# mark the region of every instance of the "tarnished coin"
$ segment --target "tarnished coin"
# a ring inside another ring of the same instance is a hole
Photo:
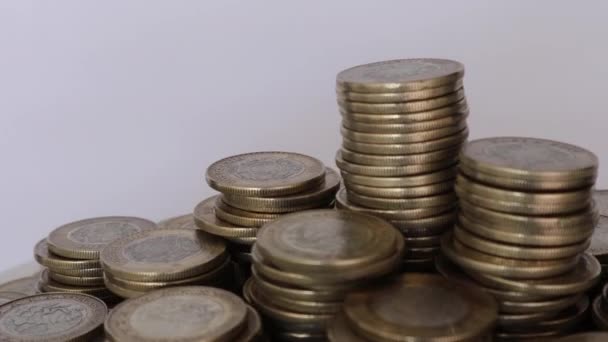
[[[404,209],[413,209],[420,208],[439,207],[449,205],[454,203],[458,200],[453,192],[424,197],[410,198],[383,198],[366,196],[347,190],[349,202],[350,201],[361,206],[379,209],[389,209],[393,210]]]
[[[608,216],[608,190],[595,190],[593,193],[593,198],[598,208],[600,215],[604,216]]]
[[[107,246],[101,253],[101,262],[105,272],[124,279],[138,281],[163,281],[176,280],[197,275],[213,269],[222,263],[226,257],[226,247],[224,242],[218,237],[196,230],[172,229],[158,229],[134,234],[115,241]]]
[[[362,165],[377,166],[406,166],[412,164],[422,164],[435,163],[458,156],[460,146],[455,146],[442,150],[434,151],[429,153],[425,153],[406,155],[394,155],[390,156],[384,155],[377,155],[357,153],[343,148],[338,151],[342,159],[346,162]]]
[[[356,66],[342,71],[337,75],[336,85],[339,90],[369,93],[402,92],[424,90],[456,82],[461,79],[464,74],[464,67],[461,63],[451,60],[423,58],[421,59],[407,59],[383,61]]]
[[[602,263],[608,263],[608,217],[601,215],[591,237],[591,243],[587,251],[598,259]]]
[[[337,172],[329,168],[326,168],[325,181],[320,187],[310,191],[297,194],[279,197],[250,197],[228,194],[224,194],[222,200],[230,206],[249,211],[267,213],[285,213],[327,206],[332,201],[340,185],[340,177]]]
[[[457,172],[455,167],[451,167],[440,171],[427,174],[403,177],[384,177],[366,176],[348,173],[342,170],[341,171],[344,183],[347,187],[352,184],[357,184],[367,186],[385,188],[390,188],[413,187],[433,184],[442,182],[452,180],[456,177]]]
[[[48,250],[47,239],[42,239],[34,246],[34,256],[36,261],[40,264],[54,270],[75,270],[95,268],[99,269],[101,266],[99,260],[81,260],[65,258],[60,256],[51,254]]]
[[[192,214],[188,214],[169,218],[158,222],[158,227],[164,229],[197,229],[195,224],[194,219]]]
[[[588,176],[594,180],[597,173],[598,161],[594,154],[577,146],[543,139],[512,137],[499,137],[475,140],[471,142],[464,147],[461,154],[461,162],[470,168],[485,173],[499,177],[521,179],[530,181],[528,190],[536,189],[543,190],[542,186],[536,188],[535,183],[541,184],[545,181],[569,180],[563,185],[568,185],[575,189],[594,184],[592,183],[579,183],[577,179],[589,180]]]
[[[255,239],[258,229],[251,227],[240,227],[221,220],[217,216],[215,211],[217,202],[221,200],[221,195],[217,195],[208,198],[199,203],[194,210],[193,217],[198,228],[208,233],[228,238],[251,238]]]
[[[260,197],[289,195],[317,187],[324,180],[325,170],[322,162],[314,158],[302,154],[283,152],[256,152],[232,156],[218,161],[209,166],[206,173],[206,180],[211,187],[223,193],[241,196],[256,196]]]
[[[363,123],[376,124],[389,124],[416,123],[425,121],[436,120],[451,116],[468,115],[469,111],[468,105],[465,98],[455,103],[439,108],[427,111],[423,111],[414,113],[400,114],[363,113],[350,111],[342,108],[339,108],[340,113],[344,119]]]
[[[27,295],[33,295],[38,293],[37,285],[41,274],[37,273],[34,275],[17,279],[9,281],[0,285],[0,291],[5,292],[14,292],[23,293]]]
[[[376,133],[360,132],[349,129],[345,127],[341,127],[341,132],[342,136],[350,140],[357,142],[381,144],[404,144],[428,141],[438,139],[455,134],[459,132],[466,127],[466,121],[462,121],[454,125],[425,131],[407,133],[409,132],[391,133]]]
[[[395,241],[402,238],[391,224],[377,217],[354,212],[330,210],[305,211],[284,216],[262,227],[257,236],[256,247],[263,257],[267,258],[274,264],[283,269],[304,272],[312,272],[321,271],[325,272],[354,269],[362,267],[383,259],[395,253]]]
[[[423,164],[414,164],[398,166],[376,166],[357,164],[345,161],[342,157],[341,151],[338,151],[335,158],[336,164],[340,170],[352,174],[377,177],[387,177],[410,176],[428,173],[452,167],[458,162],[457,156],[452,156],[440,161]]]
[[[344,310],[348,323],[357,334],[370,340],[396,341],[411,340],[472,340],[486,334],[492,329],[497,318],[497,304],[491,296],[476,288],[448,281],[437,275],[413,274],[406,274],[382,286],[366,290],[354,291],[347,295],[344,304]]]
[[[608,332],[588,332],[582,333],[574,334],[560,338],[555,342],[603,342],[608,340]]]
[[[466,128],[455,134],[437,139],[421,142],[405,144],[382,144],[366,143],[354,141],[347,138],[343,138],[342,146],[351,151],[365,154],[388,155],[402,155],[424,153],[445,149],[459,145],[465,142],[468,137],[469,132],[467,128]]]
[[[49,235],[47,241],[49,251],[53,253],[67,258],[92,260],[99,259],[100,251],[107,245],[113,241],[128,235],[158,228],[154,222],[145,219],[134,217],[112,216],[114,217],[101,217],[82,220],[66,224],[52,231]]]
[[[82,294],[56,293],[50,293],[30,296],[15,300],[0,307],[0,341],[39,341],[49,342],[86,341],[93,337],[99,327],[103,324],[107,311],[105,303],[94,297]]]
[[[387,134],[385,133],[392,134],[399,133],[403,134],[428,131],[443,128],[457,126],[463,124],[468,116],[468,113],[456,114],[432,120],[421,121],[408,123],[369,123],[352,120],[347,116],[342,117],[342,126],[352,131],[366,133]]]
[[[413,198],[430,196],[453,191],[454,182],[452,181],[451,181],[416,187],[398,188],[387,188],[371,187],[362,185],[352,184],[348,186],[349,191],[352,191],[366,196],[386,198]]]
[[[116,341],[143,341],[154,340],[188,342],[186,341],[234,341],[246,329],[248,310],[246,304],[237,296],[227,291],[211,287],[193,286],[191,287],[176,287],[157,290],[121,303],[112,310],[108,316],[105,325],[105,332],[107,336]]]
[[[376,93],[356,92],[339,89],[341,88],[336,89],[337,98],[341,100],[348,101],[370,103],[389,103],[415,101],[429,99],[446,95],[454,92],[462,88],[463,84],[462,80],[457,80],[455,82],[440,86],[416,91],[392,92]]]
[[[20,298],[26,297],[29,295],[23,293],[15,292],[1,291],[0,294],[0,305],[2,305],[9,302]]]

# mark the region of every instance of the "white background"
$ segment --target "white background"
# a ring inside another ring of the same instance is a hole
[[[470,125],[472,138],[501,135],[537,136],[571,142],[590,149],[607,161],[608,53],[608,2],[604,1],[244,1],[0,1],[0,271],[32,259],[32,246],[57,225],[77,219],[102,215],[136,215],[156,220],[190,211],[197,202],[213,193],[204,183],[203,174],[208,164],[227,155],[260,150],[287,150],[310,154],[333,166],[333,156],[340,143],[339,122],[334,93],[335,73],[353,65],[386,59],[416,57],[439,57],[457,59],[466,65],[465,87],[471,108]],[[598,187],[608,187],[608,170],[602,169]]]

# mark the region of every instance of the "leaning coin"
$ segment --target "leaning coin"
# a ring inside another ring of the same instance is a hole
[[[438,139],[455,134],[459,132],[466,127],[466,121],[461,121],[455,125],[424,131],[407,133],[376,133],[360,132],[349,129],[345,127],[341,127],[341,133],[343,137],[353,141],[366,143],[385,144],[403,144],[421,142]]]
[[[217,195],[208,198],[199,203],[195,208],[193,214],[195,222],[198,228],[210,234],[216,235],[228,238],[255,238],[258,230],[257,228],[237,226],[221,220],[216,216],[216,203],[221,200],[221,195]]]
[[[47,342],[84,341],[92,337],[97,333],[97,329],[102,325],[107,312],[107,308],[103,301],[89,295],[66,293],[49,293],[30,296],[15,300],[0,307],[0,339],[6,341],[43,341]]]
[[[195,229],[197,228],[195,224],[194,219],[192,213],[184,215],[173,217],[158,222],[158,227],[165,229]]]
[[[372,103],[385,103],[404,102],[429,99],[446,95],[452,93],[464,86],[461,79],[452,83],[432,88],[414,91],[398,92],[371,93],[361,92],[356,92],[340,89],[340,86],[336,90],[336,94],[338,99],[357,102]]]
[[[467,138],[469,133],[467,127],[456,134],[429,141],[405,144],[377,144],[357,142],[346,138],[343,138],[342,146],[349,150],[365,154],[388,155],[400,155],[424,153],[445,149],[462,144]]]
[[[458,161],[456,156],[449,157],[443,160],[424,164],[414,164],[398,166],[376,166],[357,164],[345,161],[342,157],[341,151],[338,151],[335,158],[336,164],[340,170],[352,174],[377,177],[386,177],[409,176],[429,173],[448,168],[456,165]]]

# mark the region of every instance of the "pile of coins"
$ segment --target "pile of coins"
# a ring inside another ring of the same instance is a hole
[[[439,253],[439,236],[451,228],[455,219],[456,198],[453,188],[459,151],[468,136],[467,124],[468,108],[463,88],[464,66],[459,62],[437,59],[407,59],[381,62],[357,66],[340,72],[337,76],[337,95],[342,121],[341,131],[343,139],[342,147],[336,154],[336,163],[342,174],[345,190],[339,193],[336,204],[341,208],[373,214],[390,221],[401,231],[406,239],[407,249],[404,261],[405,270],[416,271],[432,270],[433,266],[433,257]]]
[[[460,159],[460,171],[456,184],[460,210],[454,231],[443,236],[441,241],[442,251],[451,261],[459,266],[472,278],[497,298],[500,308],[497,337],[504,340],[516,340],[560,335],[568,331],[590,304],[584,292],[595,285],[600,273],[600,265],[594,257],[585,253],[598,218],[597,210],[593,203],[591,190],[597,174],[597,157],[590,152],[575,146],[547,140],[528,138],[505,137],[482,139],[470,142],[463,148]],[[438,265],[438,269],[447,276],[451,275]]]
[[[0,341],[93,341],[100,337],[102,325],[107,313],[107,308],[103,301],[92,296],[74,293],[46,293],[26,297],[12,301],[0,306]]]
[[[157,290],[135,298],[127,300],[115,307],[108,316],[105,323],[105,330],[106,338],[115,342],[148,341],[217,341],[248,342],[261,341],[262,329],[260,317],[255,310],[250,307],[239,297],[229,292],[217,288],[198,286],[185,286]]]
[[[497,319],[497,303],[491,296],[473,286],[465,286],[456,282],[450,282],[436,275],[411,273],[405,274],[382,286],[353,292],[347,295],[342,312],[335,317],[328,327],[328,337],[330,342],[430,341],[490,341],[492,332]]]
[[[218,161],[209,166],[206,173],[206,179],[210,187],[223,193],[206,199],[197,205],[194,211],[195,224],[202,230],[226,239],[234,261],[241,265],[241,270],[245,279],[250,275],[251,259],[251,245],[255,242],[257,232],[261,226],[289,213],[310,209],[331,207],[340,184],[339,175],[331,169],[325,167],[321,161],[302,154],[282,152],[258,152],[233,156]]]
[[[592,319],[596,327],[602,330],[608,330],[608,284],[605,284],[602,289],[601,294],[597,296],[594,300],[592,304]]]
[[[37,243],[34,249],[34,254],[36,261],[46,268],[42,271],[38,285],[40,292],[66,292],[90,294],[110,303],[118,301],[117,297],[104,286],[103,271],[99,258],[101,250],[111,242],[122,237],[135,233],[157,229],[157,224],[143,218],[115,216],[112,217],[100,217],[77,221],[64,225],[54,230],[44,239]]]
[[[208,285],[227,288],[231,285],[232,269],[224,241],[214,236],[198,230],[182,229],[157,229],[133,234],[114,241],[106,246],[101,252],[100,259],[104,274],[102,280],[110,291],[123,298],[133,298],[155,289],[172,286],[189,285]]]
[[[398,231],[387,222],[374,216],[339,210],[311,210],[284,216],[262,227],[252,251],[254,264],[252,268],[253,275],[244,287],[244,296],[261,314],[270,336],[279,341],[324,341],[327,322],[340,310],[343,299],[348,291],[359,288],[394,272],[401,262],[405,242]]]

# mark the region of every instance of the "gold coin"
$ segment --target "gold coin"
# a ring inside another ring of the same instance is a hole
[[[464,76],[464,67],[461,63],[451,60],[423,58],[419,59],[405,59],[384,61],[360,65],[341,71],[336,77],[336,87],[341,90],[368,93],[403,92],[431,89],[459,81]]]
[[[225,194],[244,196],[258,196],[262,197],[273,196],[284,196],[312,189],[318,186],[323,180],[325,176],[325,168],[319,160],[302,154],[283,152],[256,152],[232,156],[218,161],[209,166],[206,173],[206,180],[211,187]]]
[[[343,138],[342,146],[346,149],[364,154],[387,155],[402,155],[423,153],[427,153],[452,147],[461,145],[467,138],[469,133],[467,128],[466,128],[455,134],[437,139],[421,142],[405,144],[378,144],[358,142],[345,138]]]
[[[339,88],[335,90],[338,100],[347,101],[369,103],[394,103],[424,100],[447,95],[461,89],[463,86],[462,80],[458,80],[455,82],[438,87],[415,91],[399,92],[369,93],[348,91],[342,90]]]
[[[354,184],[375,187],[395,188],[408,187],[413,187],[433,184],[455,179],[456,173],[457,173],[456,168],[448,168],[440,171],[427,174],[403,177],[371,177],[348,173],[344,171],[341,171],[344,183],[347,186]]]
[[[270,295],[275,296],[290,298],[307,301],[328,301],[332,302],[343,301],[345,294],[343,291],[317,290],[306,289],[304,288],[290,287],[283,285],[276,284],[269,280],[267,280],[254,269],[252,271],[254,276],[256,287],[261,291]]]
[[[334,314],[341,309],[341,301],[319,301],[295,299],[288,297],[280,296],[273,292],[268,293],[264,291],[264,287],[258,287],[258,279],[254,277],[251,285],[258,295],[263,301],[270,302],[278,308],[299,313],[322,314]]]
[[[211,287],[191,286],[161,289],[121,303],[111,311],[106,320],[105,327],[105,333],[111,339],[117,341],[138,341],[151,340],[174,341],[233,341],[245,331],[247,322],[248,310],[246,304],[237,296],[227,291]]]
[[[454,193],[448,193],[425,197],[396,199],[394,198],[381,198],[361,195],[347,190],[349,201],[350,201],[361,206],[379,209],[390,209],[394,210],[403,209],[408,209],[425,208],[443,206],[449,205],[457,201],[456,197]]]
[[[462,121],[455,125],[424,131],[407,133],[371,133],[354,131],[342,126],[341,131],[342,136],[350,140],[357,142],[380,144],[404,144],[422,142],[439,139],[448,136],[458,133],[467,126],[466,121]]]
[[[404,155],[386,156],[388,155],[379,155],[363,154],[347,150],[343,148],[338,151],[341,158],[344,162],[361,165],[376,166],[406,166],[412,164],[424,164],[440,162],[450,158],[457,157],[460,146],[455,146],[450,148],[427,153]]]
[[[104,284],[103,277],[83,277],[85,276],[78,277],[70,276],[52,272],[53,271],[49,271],[48,274],[50,279],[63,284],[75,286],[95,286]]]
[[[424,174],[448,168],[454,166],[458,161],[456,156],[440,161],[426,164],[415,164],[400,166],[374,166],[358,164],[347,162],[342,159],[341,151],[338,151],[335,158],[336,164],[340,170],[349,173],[367,176],[384,177],[406,176]]]
[[[466,270],[513,279],[534,279],[547,278],[561,274],[573,269],[580,258],[578,256],[574,257],[554,260],[521,260],[498,257],[482,253],[469,248],[454,240],[450,232],[442,237],[441,244],[442,251],[448,258]]]
[[[348,111],[365,113],[392,114],[406,114],[427,111],[439,108],[456,103],[466,97],[464,90],[462,88],[454,92],[443,96],[424,100],[390,103],[373,103],[355,102],[338,99],[337,101],[339,106]]]
[[[432,247],[440,245],[440,240],[441,236],[439,233],[438,235],[420,236],[417,237],[415,236],[412,237],[404,236],[405,242],[408,247],[416,248],[427,247]]]
[[[100,251],[111,242],[118,239],[131,234],[150,230],[157,229],[157,225],[153,222],[142,218],[117,216],[110,217],[101,217],[82,220],[66,224],[52,231],[47,238],[48,250],[54,254],[67,258],[92,260],[99,259]]]
[[[37,285],[40,278],[40,272],[38,272],[34,275],[30,276],[16,279],[0,284],[0,291],[5,292],[14,292],[23,293],[27,295],[33,295],[38,293],[38,287]]]
[[[416,340],[465,340],[474,339],[487,333],[493,328],[497,315],[497,304],[491,296],[476,288],[450,282],[437,275],[415,274],[405,274],[387,284],[372,289],[350,292],[344,301],[344,310],[348,323],[358,335],[371,340],[393,341]]]
[[[428,131],[443,128],[457,126],[465,122],[466,118],[468,117],[468,113],[456,113],[456,114],[432,120],[404,123],[370,123],[351,120],[347,115],[342,118],[342,126],[347,129],[357,132],[383,134],[390,134],[399,133],[403,134]]]
[[[79,260],[66,258],[53,254],[48,251],[47,239],[42,239],[35,245],[34,252],[34,256],[36,261],[43,266],[45,266],[54,270],[76,270],[92,268],[100,269],[101,267],[99,260]]]
[[[194,219],[192,214],[188,214],[169,218],[158,222],[158,227],[164,229],[197,229],[195,224]]]
[[[122,298],[128,299],[138,297],[143,295],[146,294],[146,291],[137,291],[121,287],[111,282],[105,274],[104,276],[104,284],[107,289],[113,294]]]
[[[104,286],[100,285],[94,286],[77,286],[62,284],[50,279],[48,272],[45,268],[41,273],[39,281],[38,286],[43,292],[64,292],[86,294],[92,295],[99,298],[109,297],[113,294]]]
[[[332,201],[340,185],[340,178],[337,172],[327,167],[326,172],[325,182],[318,188],[312,191],[281,197],[247,197],[224,194],[223,201],[230,206],[249,211],[257,212],[280,213],[284,213],[326,206]]]
[[[28,296],[27,294],[16,292],[9,292],[4,291],[0,292],[0,306],[14,300]]]
[[[453,116],[466,115],[470,114],[467,102],[465,98],[464,98],[457,102],[443,107],[414,113],[399,114],[362,113],[350,111],[340,107],[339,110],[343,119],[364,123],[373,124],[412,124],[426,121],[437,120],[447,117]]]
[[[196,230],[172,229],[159,229],[134,234],[111,243],[101,252],[101,261],[104,271],[122,279],[138,281],[170,281],[201,274],[215,268],[224,262],[226,255],[226,246],[222,240],[212,235]]]
[[[539,312],[555,311],[559,312],[567,308],[576,304],[582,297],[582,295],[572,295],[570,296],[553,298],[534,302],[521,302],[503,301],[499,301],[499,308],[500,312],[510,314],[523,314]]]
[[[68,341],[90,341],[98,332],[104,321],[107,312],[107,308],[104,302],[94,297],[82,294],[66,293],[50,293],[30,296],[12,301],[0,307],[0,319],[3,323],[0,327],[0,339],[6,341],[47,341],[51,342]]]
[[[257,233],[258,229],[249,227],[239,227],[221,220],[216,215],[216,203],[221,200],[221,195],[217,195],[208,198],[199,203],[195,208],[193,214],[195,222],[198,228],[210,234],[216,235],[228,238],[239,238],[254,237]]]
[[[348,185],[348,190],[367,196],[387,198],[409,198],[424,197],[449,192],[453,190],[454,183],[451,181],[439,183],[417,187],[401,188],[386,188],[370,187],[362,185],[352,184]]]
[[[272,222],[261,228],[257,236],[256,248],[262,256],[280,268],[297,272],[326,272],[355,269],[377,262],[395,253],[395,241],[402,238],[391,224],[379,218],[369,215],[354,212],[329,210],[314,210],[287,215]]]
[[[456,225],[454,229],[454,237],[461,243],[466,246],[484,253],[501,257],[514,259],[533,260],[548,260],[566,258],[575,256],[585,251],[591,242],[588,239],[578,244],[554,247],[532,247],[508,244],[496,242],[491,240],[482,238]]]
[[[608,338],[608,332],[589,332],[583,333],[574,334],[560,338],[557,342],[605,342]]]
[[[339,312],[333,319],[330,323],[327,329],[327,336],[330,342],[368,342],[368,340],[364,339],[356,334],[350,327],[349,323],[346,318],[344,313]]]
[[[584,179],[590,177],[594,179],[597,173],[598,161],[594,154],[577,146],[549,140],[531,138],[509,137],[499,137],[474,140],[463,148],[461,155],[462,163],[472,169],[498,177],[513,178],[531,181],[530,185],[536,182],[551,181],[571,181],[572,188],[580,188],[594,184],[579,184],[576,179]],[[535,189],[531,185],[530,190]]]
[[[389,220],[415,220],[427,218],[433,219],[433,217],[443,213],[453,211],[456,203],[448,205],[428,208],[419,208],[399,210],[375,209],[357,206],[357,205],[349,201],[347,192],[345,188],[341,188],[336,195],[336,207],[339,209],[343,209],[377,216]]]
[[[593,198],[598,208],[600,215],[604,216],[608,216],[608,190],[595,190],[593,193]]]
[[[599,262],[591,255],[584,253],[574,269],[558,276],[541,279],[523,279],[519,280],[479,273],[469,273],[470,276],[486,286],[509,291],[521,291],[532,295],[553,296],[564,296],[584,292],[594,286],[599,279],[601,268]]]

